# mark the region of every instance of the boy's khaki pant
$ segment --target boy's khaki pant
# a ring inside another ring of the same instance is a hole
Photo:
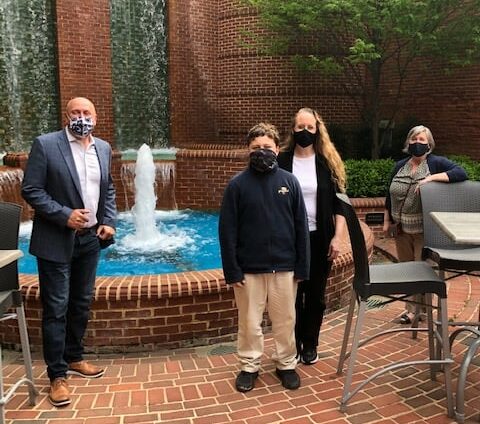
[[[252,373],[258,371],[264,348],[264,339],[262,328],[263,313],[266,306],[272,323],[272,328],[275,350],[272,356],[277,368],[281,370],[296,368],[296,349],[294,332],[295,322],[295,304],[297,285],[294,281],[293,272],[279,272],[265,274],[245,274],[245,284],[241,287],[234,287],[235,298],[238,310],[238,353],[241,364],[241,370]]]

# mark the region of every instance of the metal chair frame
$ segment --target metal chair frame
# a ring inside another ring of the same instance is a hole
[[[18,323],[21,345],[23,360],[25,368],[26,377],[20,379],[16,382],[6,391],[4,389],[2,355],[0,347],[0,424],[5,424],[5,407],[8,401],[13,397],[14,393],[21,385],[26,384],[28,387],[29,399],[30,405],[35,406],[37,393],[34,383],[32,364],[26,320],[21,291],[19,285],[17,260],[7,265],[0,269],[0,321],[4,321],[10,319],[17,319]],[[0,249],[11,250],[18,249],[18,236],[21,212],[21,206],[12,203],[0,202]],[[11,312],[12,308],[16,312]]]
[[[365,385],[383,374],[404,367],[425,364],[430,366],[430,378],[435,381],[435,373],[434,366],[443,366],[448,415],[453,418],[453,399],[451,377],[451,366],[453,362],[451,355],[448,334],[447,296],[445,283],[427,263],[421,261],[391,264],[369,265],[367,251],[362,231],[358,219],[352,206],[344,195],[338,195],[343,202],[343,207],[351,242],[355,271],[351,292],[351,297],[337,371],[338,375],[342,374],[345,361],[349,357],[348,366],[340,406],[340,410],[345,413],[347,404]],[[353,374],[359,348],[363,347],[376,338],[391,335],[396,332],[428,332],[429,359],[393,362],[374,373],[352,389]],[[407,297],[425,293],[427,316],[427,328],[406,327],[383,330],[361,341],[361,333],[367,310],[367,302],[370,297],[379,295],[386,298],[384,304],[400,301],[410,301]],[[358,303],[358,309],[354,331],[349,353],[347,350],[354,318],[355,308]],[[434,338],[443,346],[441,359],[436,359]],[[435,306],[432,301],[432,295],[436,295],[437,301]],[[433,320],[433,310],[437,311],[437,320]]]

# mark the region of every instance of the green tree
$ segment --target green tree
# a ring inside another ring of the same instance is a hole
[[[248,45],[262,49],[270,54],[287,55],[301,68],[312,71],[319,71],[328,76],[343,75],[338,81],[357,107],[364,124],[372,130],[372,158],[378,158],[382,147],[382,141],[379,136],[379,122],[387,116],[390,126],[401,107],[401,100],[405,80],[414,66],[416,79],[420,68],[427,70],[429,62],[433,60],[445,70],[478,62],[480,58],[480,0],[264,0],[240,0],[245,4],[253,7],[258,11],[261,27],[266,28],[266,34],[252,36],[253,32],[246,34],[245,40]],[[388,84],[393,93],[388,99],[389,107],[387,111],[381,91],[387,71],[390,75]]]

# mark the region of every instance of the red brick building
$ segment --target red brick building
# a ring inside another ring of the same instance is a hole
[[[239,42],[241,30],[253,28],[256,24],[256,15],[251,9],[239,7],[235,0],[185,0],[181,2],[167,2],[170,129],[170,143],[177,146],[210,143],[218,144],[239,143],[250,126],[260,120],[267,120],[279,126],[282,131],[288,128],[291,115],[299,107],[307,105],[319,110],[326,121],[349,128],[359,126],[359,117],[349,98],[344,95],[337,81],[315,76],[307,76],[296,71],[287,58],[262,56],[253,50],[242,47]],[[109,0],[85,0],[81,8],[72,0],[56,0],[60,98],[62,108],[73,95],[84,95],[92,98],[98,108],[99,118],[98,136],[114,141],[113,124]],[[463,153],[480,160],[480,127],[477,122],[480,108],[480,66],[448,76],[435,69],[428,73],[425,82],[419,87],[414,74],[407,82],[406,98],[409,105],[403,113],[404,117],[413,116],[431,128],[441,153]],[[85,46],[95,46],[87,51],[67,49],[81,37]],[[78,85],[71,77],[73,72],[82,74],[83,85]],[[390,96],[386,80],[385,96]],[[89,18],[81,16],[86,10]]]

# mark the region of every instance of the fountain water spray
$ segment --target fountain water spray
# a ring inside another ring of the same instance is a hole
[[[155,218],[156,214],[155,208],[156,204],[155,183],[156,169],[151,149],[148,145],[143,144],[138,151],[135,169],[135,203],[132,209],[132,215],[136,233],[127,235],[122,241],[122,246],[128,249],[147,251],[161,250],[166,251],[172,251],[179,248],[192,241],[184,232],[170,233],[162,233],[157,226]]]

